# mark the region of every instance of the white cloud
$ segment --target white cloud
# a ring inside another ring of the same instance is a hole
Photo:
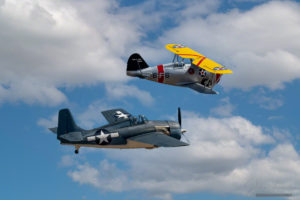
[[[60,160],[59,166],[65,167],[69,167],[75,165],[73,164],[77,163],[74,159],[74,157],[69,155],[64,155],[63,157],[62,155],[61,162]]]
[[[300,156],[286,138],[284,143],[275,143],[274,137],[263,132],[263,128],[255,125],[246,119],[238,116],[218,119],[216,118],[206,118],[196,117],[183,119],[185,127],[188,131],[187,135],[191,141],[191,146],[178,148],[163,148],[152,150],[142,150],[144,149],[116,151],[104,150],[109,160],[102,161],[99,166],[93,166],[88,163],[77,165],[77,169],[70,170],[68,174],[74,181],[83,184],[89,184],[103,191],[133,191],[140,190],[145,191],[153,197],[164,199],[171,199],[173,194],[179,194],[204,191],[252,196],[259,192],[280,193],[288,193],[299,194],[299,189],[295,189],[294,185],[299,185],[300,181]],[[271,151],[266,151],[263,147],[264,144],[272,145]],[[124,163],[127,167],[125,168],[118,167],[115,161]],[[278,138],[278,129],[271,132]],[[86,176],[85,173],[93,173],[93,176]],[[116,185],[112,189],[111,185]],[[103,167],[104,164],[109,167]]]
[[[91,184],[96,187],[103,187],[104,190],[108,190],[118,192],[123,191],[125,186],[124,183],[126,183],[128,179],[123,173],[123,172],[118,169],[115,165],[116,164],[111,163],[106,160],[102,160],[99,165],[100,170],[96,169],[88,164],[86,163],[82,165],[77,165],[78,171],[69,171],[69,176],[75,181],[80,183],[81,184]],[[101,178],[99,180],[99,177],[103,177]]]
[[[217,107],[212,108],[210,112],[213,114],[223,117],[226,117],[231,116],[233,111],[234,111],[235,107],[235,106],[230,103],[230,101],[229,97],[226,97],[220,100],[220,105]]]
[[[250,99],[250,103],[257,104],[262,108],[269,110],[273,110],[277,109],[282,106],[283,106],[284,102],[281,96],[275,97],[273,97],[267,96],[267,92],[265,90],[261,89],[259,89],[256,94],[251,97]]]
[[[139,24],[133,22],[136,14],[133,9],[126,12],[119,8],[116,1],[90,1],[82,3],[69,1],[29,0],[20,2],[13,0],[6,0],[0,7],[0,27],[2,31],[0,35],[0,63],[0,102],[13,101],[22,101],[28,103],[38,103],[50,105],[56,105],[67,100],[66,96],[57,88],[61,87],[78,86],[100,83],[124,82],[128,79],[125,74],[126,64],[120,56],[128,56],[127,51],[129,46],[137,43],[142,35]]]
[[[113,85],[114,84],[110,84],[105,86],[109,97],[113,99],[121,99],[127,97],[133,97],[138,99],[143,105],[148,106],[152,105],[154,103],[154,99],[153,98],[149,92],[143,91],[139,89],[135,86],[131,85],[121,85],[117,84]]]
[[[79,114],[78,113],[77,119],[78,117],[78,124],[83,127],[86,128],[90,129],[95,127],[97,125],[95,124],[100,124],[101,122],[105,122],[105,120],[102,116],[101,111],[112,109],[112,106],[108,105],[104,100],[98,100],[96,101],[91,103],[85,111]]]
[[[48,132],[50,127],[51,128],[52,128],[57,126],[58,122],[58,116],[59,115],[55,114],[53,115],[48,118],[40,118],[37,123],[39,126],[44,127],[47,131]]]

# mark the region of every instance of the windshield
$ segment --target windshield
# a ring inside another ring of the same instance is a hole
[[[138,118],[138,124],[142,124],[146,122],[147,121],[149,120],[143,115],[139,115]]]

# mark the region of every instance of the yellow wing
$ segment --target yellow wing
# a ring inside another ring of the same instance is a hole
[[[192,62],[193,64],[202,68],[210,72],[218,74],[223,74],[232,73],[232,71],[217,63],[216,62],[205,57],[201,57],[203,58],[197,58]]]
[[[177,44],[168,44],[164,47],[170,51],[178,55],[183,58],[185,58],[194,59],[193,64],[202,68],[210,72],[220,74],[232,73],[232,71],[219,64],[214,61],[207,58],[203,55],[183,45]]]
[[[189,48],[184,46],[185,45],[175,44],[168,44],[164,47],[170,51],[180,56],[180,57],[185,58],[195,59],[200,57],[204,57],[204,56],[193,50]]]

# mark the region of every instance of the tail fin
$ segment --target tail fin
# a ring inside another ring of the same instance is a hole
[[[149,67],[148,65],[140,55],[136,53],[135,53],[131,55],[128,60],[127,65],[127,71],[134,71],[144,69]]]
[[[62,109],[59,111],[58,122],[57,133],[57,137],[58,137],[64,134],[71,132],[81,131],[82,129],[76,125],[73,118],[71,113],[70,113],[69,109]]]

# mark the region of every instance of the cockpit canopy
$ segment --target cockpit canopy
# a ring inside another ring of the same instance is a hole
[[[182,68],[183,67],[187,64],[191,65],[192,61],[192,59],[189,59],[181,58],[177,55],[175,54],[172,62],[174,67],[178,67]]]
[[[149,120],[143,115],[138,115],[138,117],[133,117],[130,119],[132,124],[143,124],[147,122]]]

